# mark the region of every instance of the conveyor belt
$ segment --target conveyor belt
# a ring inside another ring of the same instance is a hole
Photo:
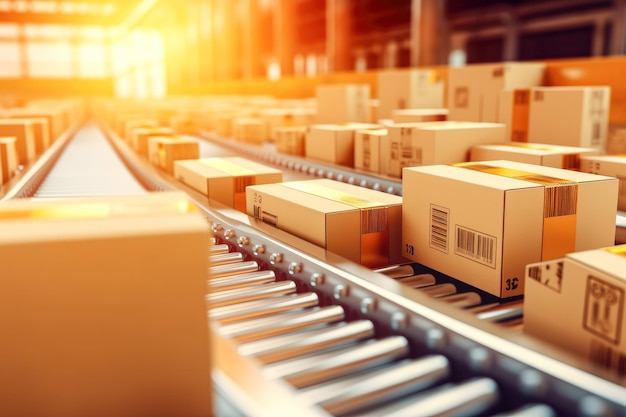
[[[34,197],[38,198],[53,197],[70,197],[96,195],[145,194],[145,189],[128,170],[124,165],[104,135],[94,122],[88,122],[78,130],[63,151],[58,160],[36,192]]]
[[[245,415],[249,416],[410,415],[451,415],[626,416],[626,389],[613,378],[581,360],[524,335],[520,330],[521,302],[503,305],[476,299],[472,291],[414,264],[389,267],[376,273],[233,210],[217,205],[131,153],[123,142],[109,132],[111,142],[140,183],[150,191],[182,188],[205,212],[213,230],[216,245],[210,248],[213,265],[209,280],[212,345],[214,358],[218,416]],[[392,182],[284,157],[290,171],[306,175],[331,177],[396,193],[401,191]]]

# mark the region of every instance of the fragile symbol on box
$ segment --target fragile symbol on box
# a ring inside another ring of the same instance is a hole
[[[589,275],[587,282],[583,327],[588,331],[612,343],[619,344],[621,323],[623,314],[624,304],[624,291],[620,288],[596,277]]]

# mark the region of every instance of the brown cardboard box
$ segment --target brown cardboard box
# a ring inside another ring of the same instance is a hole
[[[138,154],[143,156],[148,157],[148,142],[151,137],[173,137],[177,135],[172,128],[166,127],[150,127],[148,128],[136,128],[132,130],[131,143],[132,148],[136,150]]]
[[[425,69],[411,69],[409,70],[390,70],[380,71],[378,75],[378,95],[380,102],[378,117],[383,119],[392,117],[393,110],[398,109],[423,108],[439,108],[444,107],[444,85],[443,81],[439,80],[435,70]]]
[[[366,123],[369,121],[369,108],[370,90],[369,85],[363,84],[338,84],[336,85],[319,85],[316,90],[317,100],[318,104],[316,122],[318,124]]]
[[[394,109],[391,113],[391,120],[395,123],[409,123],[424,122],[443,121],[447,120],[448,110],[443,108],[407,108],[405,109]]]
[[[615,178],[561,169],[501,160],[451,165],[433,165],[403,169],[403,245],[406,257],[479,288],[498,297],[512,297],[523,293],[524,268],[527,264],[561,257],[570,252],[593,249],[614,244],[618,184]]]
[[[59,109],[52,108],[48,109],[38,108],[14,108],[9,111],[9,118],[46,118],[48,121],[49,136],[50,142],[54,142],[59,137],[69,128],[69,124],[63,111]]]
[[[148,145],[148,150],[149,160],[155,165],[171,174],[174,174],[174,162],[178,160],[195,159],[199,159],[199,143],[197,139],[190,137],[161,137],[157,136],[149,138]]]
[[[505,142],[505,129],[504,124],[479,122],[458,122],[449,121],[436,123],[425,123],[411,130],[411,145],[414,151],[414,159],[418,165],[425,165],[455,163],[469,161],[471,147],[480,144]]]
[[[531,98],[529,118],[528,142],[543,143],[570,146],[578,146],[594,148],[604,151],[607,138],[611,87],[602,86],[586,87],[540,87],[531,89]]]
[[[504,125],[496,123],[466,122],[447,121],[441,122],[407,123],[393,125],[388,127],[391,153],[386,157],[389,161],[387,175],[401,177],[403,167],[464,162],[469,161],[471,147],[477,144],[482,144],[504,142]]]
[[[239,141],[254,144],[263,144],[267,139],[267,132],[264,120],[259,118],[235,118],[232,122],[232,133],[234,138]]]
[[[402,198],[389,194],[335,181],[323,179],[286,182],[281,183],[249,186],[246,190],[247,213],[254,217],[353,261],[369,267],[377,267],[401,262],[400,245]]]
[[[274,131],[274,138],[276,150],[282,153],[301,156],[305,156],[305,149],[306,135],[309,129],[307,126],[282,126],[276,128]]]
[[[385,165],[381,151],[381,147],[383,143],[388,135],[387,129],[369,129],[365,130],[358,130],[355,137],[354,168],[375,173],[381,173],[381,168]]]
[[[183,134],[195,135],[198,132],[199,128],[194,120],[190,116],[178,114],[171,117],[169,121],[169,126],[173,128],[176,133]]]
[[[13,118],[10,120],[21,121],[27,121],[32,124],[33,128],[33,132],[35,151],[35,155],[39,155],[45,151],[49,146],[51,142],[49,135],[48,119],[42,117],[38,118],[27,118],[23,119]]]
[[[302,126],[307,127],[315,123],[317,111],[313,108],[299,107],[301,108],[281,108],[267,109],[260,112],[261,116],[265,122],[267,130],[268,139],[276,141],[277,137],[277,130],[282,127]]]
[[[1,184],[5,183],[14,176],[18,166],[18,161],[16,143],[17,139],[13,137],[0,137],[0,158]]]
[[[460,67],[448,67],[448,97],[447,106],[449,110],[448,120],[486,122],[499,122],[499,104],[500,94],[503,90],[522,89],[542,85],[544,77],[545,64],[539,63],[506,62],[495,64],[477,64]]]
[[[614,177],[619,180],[618,210],[626,212],[626,155],[585,155],[581,157],[581,171],[596,174]]]
[[[624,377],[624,359],[626,355],[626,317],[625,313],[626,275],[626,244],[593,250],[570,253],[560,259],[528,265],[526,271],[524,311],[524,332],[537,338],[552,343],[576,354],[620,377]]]
[[[514,142],[506,142],[508,143],[495,144],[477,145],[472,147],[470,157],[470,161],[481,161],[502,159],[551,167],[575,170],[581,170],[581,157],[588,155],[594,155],[599,154],[597,150],[589,148],[563,146],[544,144]]]
[[[57,200],[9,200],[0,205],[0,298],[1,357],[11,359],[0,361],[0,416],[83,417],[173,415],[194,417],[212,415],[209,332],[205,299],[208,262],[207,251],[209,232],[206,221],[183,193],[153,193],[135,196]]]
[[[412,144],[412,131],[421,125],[418,123],[399,123],[397,124],[390,124],[386,125],[388,133],[387,139],[383,143],[381,150],[383,154],[383,172],[390,176],[401,178],[403,167],[419,165]]]
[[[174,175],[179,180],[214,200],[243,212],[246,212],[246,202],[245,189],[249,185],[273,183],[282,181],[282,171],[239,157],[226,157],[224,158],[205,158],[194,160],[176,161],[174,165]]]
[[[498,121],[505,124],[507,130],[506,135],[507,140],[518,142],[528,142],[528,132],[530,105],[530,89],[516,89],[514,90],[504,90],[500,93],[499,106],[499,117]]]
[[[17,120],[9,119],[0,119],[0,136],[8,136],[16,138],[16,146],[18,158],[18,162],[21,164],[26,164],[35,159],[35,131],[33,123],[27,119],[21,119]]]
[[[362,123],[348,123],[346,124],[332,124],[312,125],[306,136],[305,147],[306,157],[344,166],[354,167],[354,141],[356,130],[378,128],[378,125]]]
[[[158,127],[158,121],[154,119],[132,119],[124,122],[124,127],[122,132],[123,138],[128,144],[132,144],[132,139],[133,131],[138,128],[154,128]]]

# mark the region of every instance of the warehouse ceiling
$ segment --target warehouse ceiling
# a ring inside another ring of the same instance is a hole
[[[153,7],[157,0],[0,0],[0,22],[87,25],[96,25],[113,26],[136,19]]]

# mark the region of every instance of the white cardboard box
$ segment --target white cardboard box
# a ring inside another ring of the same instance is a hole
[[[47,416],[54,417],[168,415],[195,417],[212,414],[210,350],[206,301],[209,230],[205,219],[183,193],[166,192],[131,196],[85,197],[74,199],[5,201],[0,208],[0,326],[3,336],[0,355],[8,360],[0,360],[0,416]]]
[[[355,133],[357,130],[377,128],[380,126],[374,124],[358,123],[348,123],[346,124],[329,124],[313,125],[307,133],[305,143],[305,149],[306,157],[334,164],[350,167],[354,167],[354,145]]]
[[[588,155],[597,155],[599,150],[588,148],[563,146],[555,145],[531,143],[515,142],[506,142],[508,143],[479,145],[472,147],[470,155],[470,160],[474,162],[478,161],[495,160],[502,159],[551,167],[575,170],[581,170],[581,157]]]
[[[403,184],[403,245],[405,256],[429,267],[456,278],[496,296],[504,298],[523,294],[524,269],[527,264],[560,257],[567,253],[614,245],[618,182],[615,178],[567,170],[508,161],[486,161],[475,163],[424,166],[404,169]]]
[[[214,200],[243,212],[246,212],[246,201],[245,190],[248,185],[273,183],[282,181],[282,172],[278,170],[241,157],[229,157],[219,158],[215,157],[192,160],[176,161],[174,165],[174,175],[179,180]]]
[[[622,211],[626,211],[626,156],[622,155],[590,155],[581,157],[581,171],[596,174],[614,177],[619,180],[618,210]]]
[[[448,67],[448,97],[447,106],[450,112],[447,120],[487,122],[499,122],[499,101],[501,91],[506,90],[525,88],[542,85],[544,77],[545,64],[539,63],[506,62],[495,64],[476,64],[459,67]]]
[[[356,131],[354,151],[354,168],[375,173],[380,173],[384,164],[381,150],[383,146],[383,142],[386,141],[388,133],[387,129],[369,129],[365,130],[360,130]]]
[[[583,357],[592,363],[608,370],[621,377],[624,377],[624,361],[626,357],[626,317],[625,313],[626,293],[626,244],[593,250],[570,253],[560,259],[528,265],[526,271],[524,310],[524,332],[537,338],[552,343]]]
[[[440,108],[444,106],[444,82],[438,79],[437,71],[428,69],[411,69],[407,70],[392,70],[380,71],[378,75],[378,95],[380,102],[378,114],[378,118],[390,118],[394,109],[425,108]]]
[[[610,87],[603,86],[583,87],[571,86],[567,87],[539,87],[531,89],[528,137],[529,142],[594,148],[604,151],[607,139],[610,101]]]
[[[316,90],[317,100],[318,104],[316,122],[318,124],[366,123],[369,123],[369,109],[370,89],[369,85],[363,84],[338,84],[336,85],[319,85]]]
[[[402,197],[336,181],[323,179],[248,186],[246,190],[246,208],[249,215],[317,245],[357,263],[370,267],[378,267],[407,261],[401,256],[400,247]]]

